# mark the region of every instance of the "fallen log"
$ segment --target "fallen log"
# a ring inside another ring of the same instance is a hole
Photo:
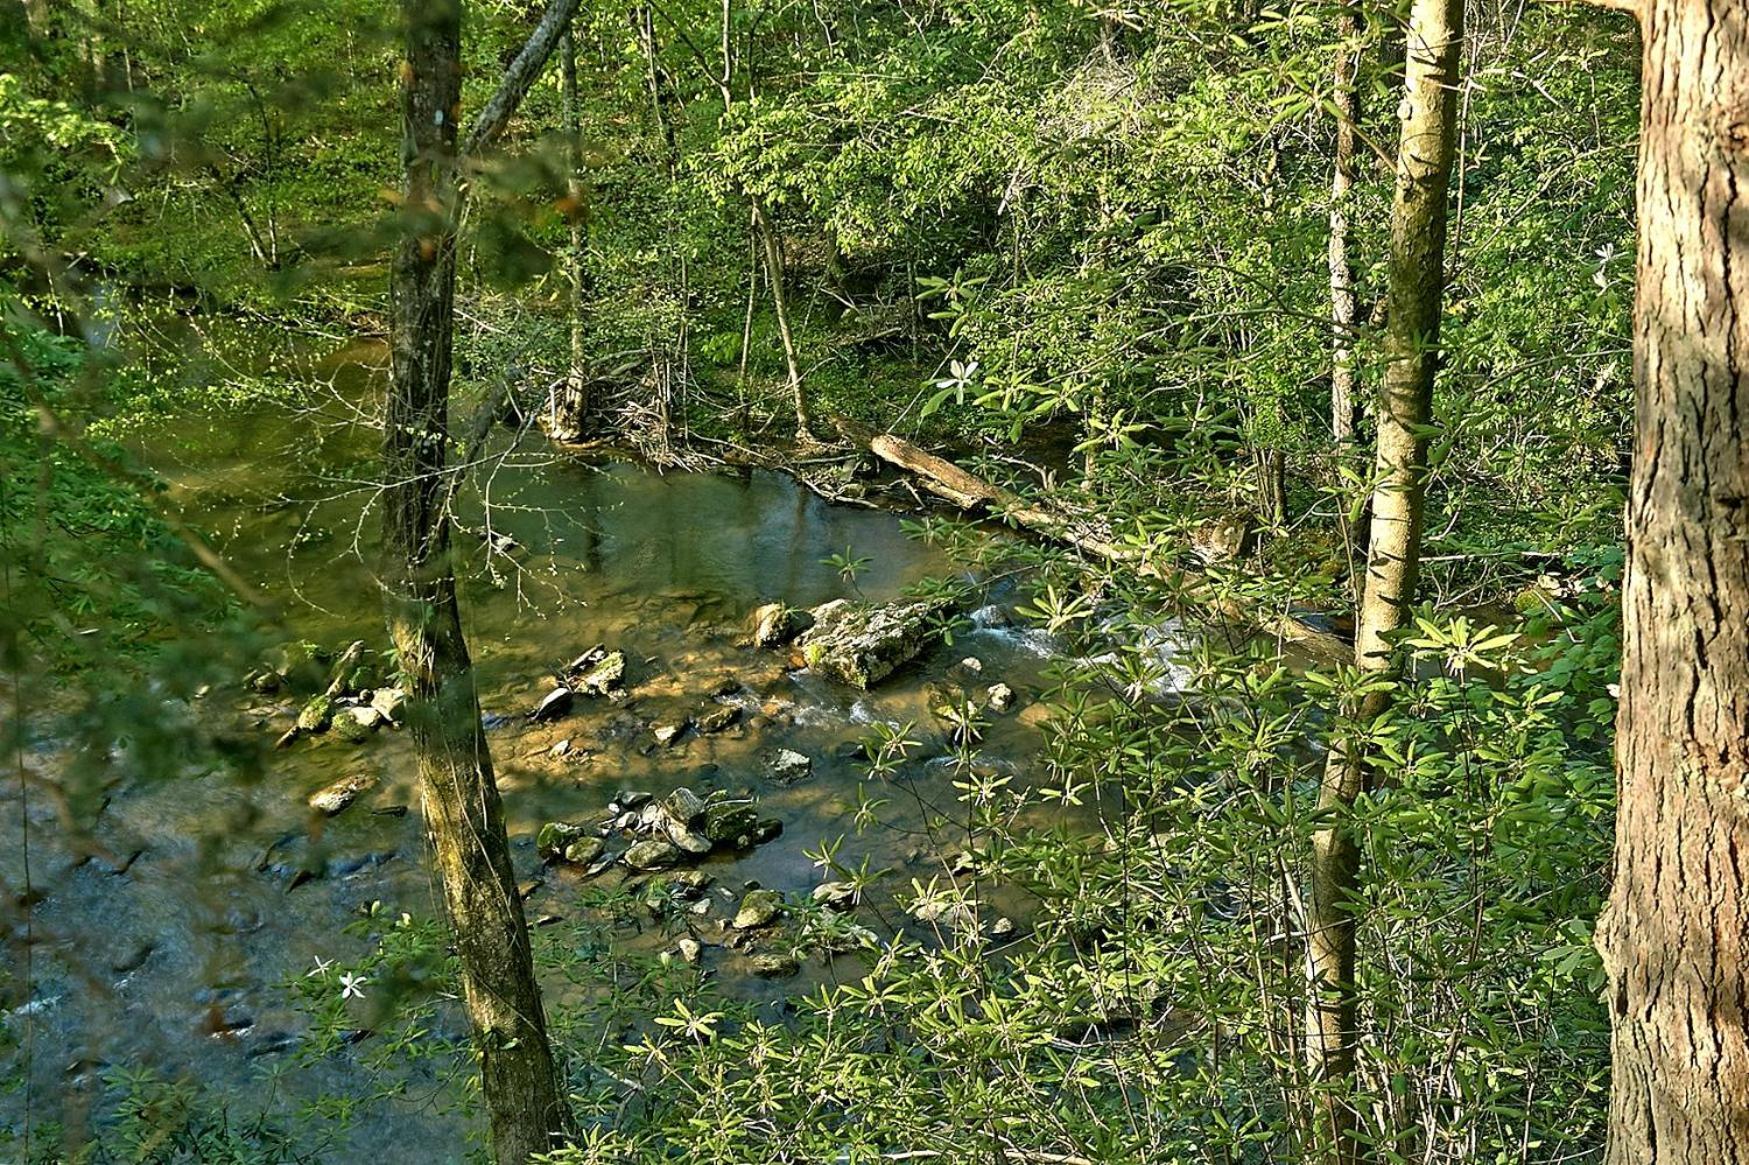
[[[1212,609],[1230,621],[1255,628],[1292,645],[1322,667],[1353,662],[1354,647],[1335,634],[1319,629],[1292,615],[1256,611],[1234,599],[1216,594],[1209,580],[1196,573],[1150,560],[1145,549],[1113,542],[1069,516],[1031,502],[893,434],[877,432],[850,419],[834,417],[834,423],[845,439],[868,449],[877,458],[915,476],[928,491],[966,511],[980,511],[1103,560],[1132,566],[1138,574],[1163,582],[1192,601]]]

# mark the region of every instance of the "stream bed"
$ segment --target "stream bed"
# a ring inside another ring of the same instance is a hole
[[[534,838],[545,821],[596,822],[622,791],[750,794],[783,832],[765,843],[701,860],[713,883],[682,921],[621,927],[614,942],[651,954],[674,950],[678,934],[697,936],[697,971],[742,998],[770,1001],[863,973],[859,955],[804,958],[793,975],[756,975],[750,950],[731,949],[724,924],[751,883],[803,902],[826,876],[807,853],[843,837],[839,861],[890,870],[885,893],[953,875],[963,845],[945,731],[929,712],[929,685],[944,678],[1012,687],[1015,707],[990,719],[979,761],[1028,784],[1036,764],[1051,643],[1039,633],[1009,626],[997,591],[966,630],[867,692],[823,681],[786,650],[758,651],[745,643],[751,610],[774,600],[802,609],[837,598],[891,601],[916,582],[963,569],[904,533],[897,513],[831,505],[776,472],[662,473],[626,460],[582,461],[527,438],[476,465],[461,562],[463,615],[529,919],[556,926],[586,910],[586,892],[640,876],[618,865],[595,878],[540,862]],[[442,908],[428,870],[411,754],[403,731],[385,729],[358,743],[323,733],[267,753],[261,779],[247,783],[201,773],[119,783],[97,830],[112,860],[82,861],[56,845],[53,807],[33,803],[34,997],[6,1021],[28,1031],[33,1118],[77,1124],[107,1071],[148,1067],[166,1078],[188,1078],[247,1112],[365,1088],[352,1077],[368,1042],[289,1068],[308,1023],[285,985],[358,947],[341,929],[376,902],[384,915],[434,916]],[[138,442],[187,519],[251,582],[280,604],[289,636],[337,650],[354,639],[384,644],[379,598],[369,565],[375,540],[374,436],[356,408],[381,377],[368,349],[331,365],[329,387],[292,408],[163,425]],[[455,1082],[437,1077],[340,1135],[324,1160],[459,1160],[471,1122],[453,1107]],[[571,713],[537,725],[527,719],[567,660],[598,644],[627,656],[621,699],[577,699]],[[249,691],[241,682],[206,692],[192,712],[269,742],[296,719],[297,697]],[[852,821],[867,775],[856,746],[877,722],[912,726],[919,747],[902,780],[869,790],[886,801],[867,830]],[[887,900],[860,904],[856,917],[881,939],[930,931]],[[308,808],[311,793],[349,775],[372,786],[354,805],[330,819]],[[1024,931],[1025,905],[979,889],[992,925],[1005,905]],[[809,758],[805,778],[773,771],[782,749]],[[697,723],[728,706],[738,710],[731,726],[704,734]],[[21,1097],[0,1095],[0,1124],[19,1128]],[[548,982],[548,1011],[563,1009],[572,985]],[[22,883],[18,852],[0,858],[5,875]],[[848,580],[829,556],[866,560]],[[656,727],[693,724],[665,745]],[[46,748],[31,763],[52,770],[57,754]]]

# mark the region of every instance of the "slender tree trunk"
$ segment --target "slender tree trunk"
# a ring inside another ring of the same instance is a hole
[[[1363,674],[1390,677],[1398,670],[1389,636],[1404,624],[1415,591],[1421,547],[1427,447],[1441,311],[1448,194],[1453,157],[1464,0],[1414,0],[1407,36],[1408,52],[1391,229],[1385,363],[1379,401],[1376,465],[1365,585],[1357,620],[1355,663]],[[1367,1156],[1356,1134],[1355,1078],[1358,1017],[1355,993],[1356,938],[1353,905],[1359,886],[1359,844],[1347,815],[1367,782],[1366,733],[1389,710],[1389,688],[1371,692],[1349,710],[1333,744],[1320,791],[1319,807],[1331,820],[1313,836],[1308,927],[1309,1006],[1307,1043],[1310,1073],[1319,1092],[1319,1143],[1326,1160],[1348,1165]]]
[[[1358,407],[1353,339],[1357,313],[1351,246],[1350,193],[1355,183],[1358,111],[1357,64],[1358,0],[1343,0],[1336,27],[1340,40],[1333,69],[1332,93],[1336,116],[1333,171],[1329,217],[1328,265],[1331,301],[1332,341],[1331,397],[1332,431],[1339,451],[1354,440]]]
[[[1286,481],[1286,462],[1285,451],[1275,445],[1257,449],[1254,458],[1258,490],[1259,516],[1267,526],[1276,527],[1284,525],[1287,520]]]
[[[1618,807],[1612,892],[1598,931],[1614,1028],[1608,1165],[1738,1165],[1749,1160],[1749,767],[1749,370],[1749,240],[1743,191],[1749,190],[1749,9],[1739,0],[1648,0],[1643,6],[1642,118],[1638,186],[1639,230],[1635,339],[1636,435],[1627,515],[1628,561],[1623,597],[1624,644],[1617,740]]]
[[[586,299],[587,197],[583,181],[574,28],[568,24],[561,43],[562,112],[566,137],[566,168],[568,240],[565,262],[569,296],[569,332],[570,362],[565,379],[555,390],[549,411],[548,431],[558,441],[578,441],[586,434],[589,405],[589,375],[587,367]]]
[[[812,420],[807,393],[801,374],[790,321],[784,275],[784,261],[781,248],[764,207],[756,196],[751,201],[753,227],[762,249],[781,342],[785,356],[788,382],[793,397],[797,440],[804,444],[813,443]]]
[[[388,625],[410,688],[408,719],[421,784],[425,817],[461,969],[464,1005],[472,1027],[496,1163],[510,1165],[552,1148],[565,1120],[487,742],[483,735],[471,664],[460,622],[450,551],[446,456],[459,191],[456,143],[460,95],[461,0],[402,0],[408,40],[403,84],[404,234],[394,259],[391,278],[392,381],[386,410],[383,581]]]

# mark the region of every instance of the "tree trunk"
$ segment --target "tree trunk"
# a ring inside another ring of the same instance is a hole
[[[777,335],[784,343],[784,365],[789,371],[789,391],[796,404],[796,439],[804,444],[813,443],[813,416],[808,409],[808,389],[801,382],[801,365],[796,358],[796,339],[789,329],[789,293],[784,288],[784,250],[771,226],[771,220],[759,198],[752,198],[754,213],[754,230],[766,263],[766,282],[771,283],[771,308],[777,312]]]
[[[1283,527],[1287,521],[1286,480],[1286,452],[1279,447],[1267,446],[1256,450],[1254,458],[1257,481],[1259,515],[1266,526]]]
[[[1648,0],[1643,9],[1642,125],[1638,180],[1639,236],[1635,337],[1636,435],[1627,515],[1628,563],[1623,596],[1624,643],[1617,736],[1618,807],[1612,892],[1597,934],[1609,981],[1613,1068],[1608,1165],[1728,1165],[1749,1161],[1749,901],[1745,885],[1749,844],[1749,507],[1749,243],[1741,192],[1749,188],[1749,10],[1738,0]]]
[[[456,142],[460,92],[460,0],[402,0],[408,40],[403,87],[404,230],[391,274],[391,387],[386,411],[383,579],[388,624],[409,688],[408,721],[417,762],[427,826],[461,969],[464,1003],[472,1027],[496,1163],[510,1165],[552,1148],[565,1120],[491,762],[460,619],[450,553],[446,458],[459,190]]]
[[[1385,362],[1379,402],[1376,465],[1365,584],[1357,621],[1355,664],[1363,674],[1390,677],[1399,669],[1388,638],[1404,623],[1415,592],[1421,546],[1427,448],[1441,311],[1447,207],[1454,143],[1464,0],[1414,0],[1407,36],[1408,50],[1391,230]],[[1354,1098],[1358,1015],[1355,994],[1356,937],[1353,904],[1359,885],[1359,844],[1346,816],[1366,783],[1365,734],[1390,706],[1389,689],[1371,692],[1349,709],[1332,745],[1318,804],[1331,820],[1314,834],[1308,912],[1308,1067],[1319,1093],[1317,1138],[1324,1159],[1344,1165],[1364,1159]]]
[[[548,434],[559,441],[577,441],[585,437],[589,402],[585,316],[586,295],[587,195],[583,185],[574,28],[567,26],[561,44],[561,82],[563,115],[566,138],[566,199],[569,236],[565,260],[569,297],[569,332],[570,362],[565,379],[554,391],[548,418]]]
[[[1358,0],[1343,0],[1336,29],[1340,38],[1332,74],[1332,95],[1336,116],[1333,171],[1329,217],[1328,265],[1330,286],[1332,334],[1331,409],[1333,435],[1339,452],[1354,440],[1358,404],[1353,342],[1357,313],[1351,246],[1350,199],[1356,176],[1356,154],[1359,105],[1357,82]]]
[[[753,226],[763,252],[773,304],[786,363],[788,382],[793,398],[798,442],[805,444],[813,443],[811,411],[800,370],[790,322],[784,276],[784,262],[781,247],[761,201],[756,196],[751,198]]]

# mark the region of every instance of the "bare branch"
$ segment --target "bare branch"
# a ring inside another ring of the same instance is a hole
[[[564,31],[570,24],[581,0],[552,0],[535,29],[511,63],[498,89],[481,109],[462,144],[462,158],[472,158],[493,144],[500,135],[542,70]]]

